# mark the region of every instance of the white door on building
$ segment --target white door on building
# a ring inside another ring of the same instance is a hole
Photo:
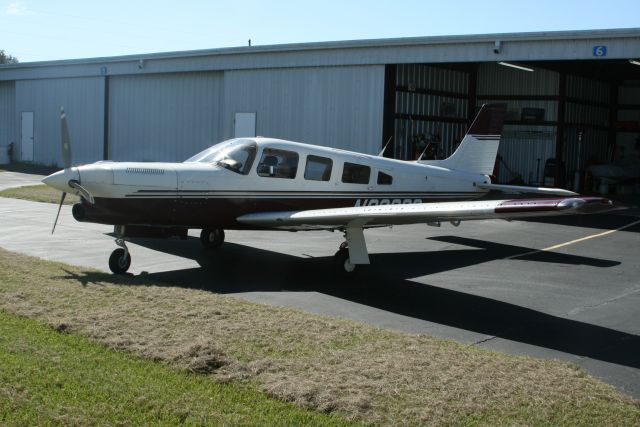
[[[21,112],[21,161],[33,161],[34,147],[34,112]]]
[[[256,113],[235,113],[234,124],[234,138],[249,137],[256,137]]]

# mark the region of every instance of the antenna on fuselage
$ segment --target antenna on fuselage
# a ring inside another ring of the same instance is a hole
[[[421,161],[424,155],[429,147],[431,143],[430,141],[429,143],[427,143],[424,149],[417,160],[417,161]]]
[[[388,140],[387,142],[383,148],[379,153],[378,156],[381,157],[382,157],[388,146],[393,138],[393,136],[391,136]]]

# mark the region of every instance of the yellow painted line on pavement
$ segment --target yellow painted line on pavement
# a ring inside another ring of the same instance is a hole
[[[613,230],[609,230],[604,232],[595,234],[555,245],[545,248],[524,253],[510,256],[504,259],[512,259],[539,253],[542,252],[550,251],[574,244],[593,239],[606,236],[625,229],[629,228],[638,224],[640,224],[640,220],[639,220],[626,225]]]

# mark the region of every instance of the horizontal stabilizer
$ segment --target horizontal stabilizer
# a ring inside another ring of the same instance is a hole
[[[576,196],[579,194],[568,190],[556,188],[538,187],[520,186],[496,184],[477,184],[478,188],[485,189],[505,192],[508,193],[534,193],[547,195],[566,196]]]

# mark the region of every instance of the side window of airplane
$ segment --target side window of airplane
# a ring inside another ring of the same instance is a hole
[[[370,167],[363,165],[346,162],[345,161],[342,176],[342,183],[369,184],[370,172]]]
[[[297,171],[299,156],[296,152],[294,152],[283,150],[266,148],[263,150],[262,157],[257,168],[257,174],[262,177],[284,178],[291,179],[295,178]]]
[[[307,180],[322,181],[329,181],[330,179],[332,168],[332,159],[323,157],[312,155],[307,156],[304,178]]]
[[[379,185],[391,185],[393,181],[393,177],[390,175],[383,172],[378,172],[377,183]]]

